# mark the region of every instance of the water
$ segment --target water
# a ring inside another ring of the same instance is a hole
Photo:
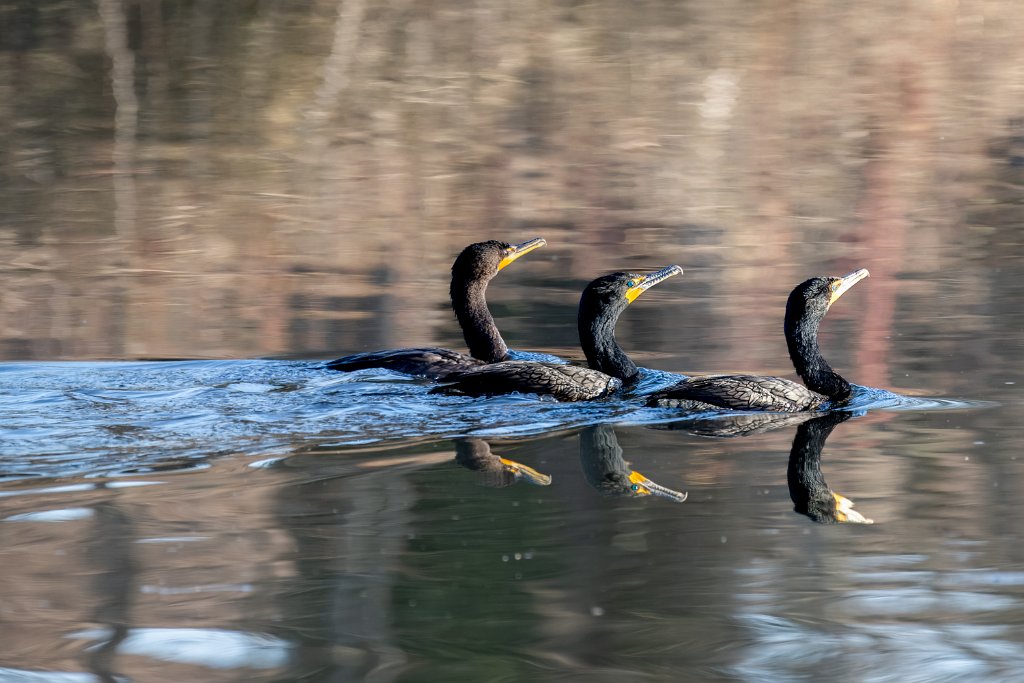
[[[798,11],[730,3],[385,3],[72,3],[0,3],[0,419],[0,681],[225,680],[519,681],[796,681],[1017,681],[1024,666],[1024,553],[1021,549],[1024,281],[1023,15],[1011,3],[923,5],[805,3]],[[681,265],[686,273],[643,294],[620,318],[618,341],[646,371],[634,394],[577,406],[524,396],[471,399],[430,395],[431,383],[389,373],[328,373],[321,360],[359,351],[427,344],[463,348],[447,302],[448,268],[461,246],[487,237],[519,242],[540,235],[549,243],[501,272],[487,292],[500,329],[512,348],[580,360],[574,312],[583,284],[602,272]],[[643,407],[640,397],[693,372],[791,373],[780,325],[786,295],[799,280],[866,267],[873,273],[832,307],[820,333],[825,357],[857,385],[843,421],[806,415],[690,415]],[[820,509],[835,491],[871,524],[841,523]]]
[[[371,370],[347,375],[325,372],[316,361],[15,362],[2,366],[5,427],[0,526],[4,531],[6,661],[21,669],[207,678],[231,670],[256,679],[341,676],[397,679],[644,676],[744,679],[807,674],[829,665],[859,672],[905,670],[942,679],[958,673],[1010,678],[1024,653],[1015,626],[1021,616],[1021,570],[1012,558],[1016,526],[992,508],[1015,506],[1016,450],[977,439],[1002,406],[954,399],[921,399],[858,388],[852,419],[836,427],[822,458],[823,477],[876,523],[869,528],[819,525],[795,513],[786,482],[787,458],[799,416],[680,416],[627,399],[575,406],[521,396],[476,400],[428,395],[429,384]],[[547,486],[489,476],[490,466],[458,462],[452,437],[486,436],[492,452],[551,477]],[[685,503],[609,485],[613,473],[633,470],[686,498]],[[622,450],[594,452],[593,429],[609,430]],[[652,390],[672,378],[666,373],[649,373]]]

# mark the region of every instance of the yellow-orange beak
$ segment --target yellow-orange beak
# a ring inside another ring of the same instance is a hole
[[[631,280],[625,295],[626,300],[631,303],[642,293],[651,287],[675,275],[683,274],[684,270],[677,265],[672,265],[655,272],[645,275],[638,274]]]
[[[498,272],[519,258],[533,250],[546,245],[546,241],[542,238],[536,238],[508,248],[505,255],[498,264]]]
[[[523,464],[502,457],[498,457],[507,471],[513,474],[517,481],[523,479],[533,484],[544,486],[551,484],[552,479],[550,475],[543,474]]]
[[[866,269],[860,269],[840,278],[836,278],[834,282],[831,296],[827,305],[830,306],[859,281],[868,277],[870,272]]]
[[[854,504],[851,500],[840,494],[833,492],[833,496],[836,503],[836,517],[837,521],[847,523],[852,523],[873,524],[873,520],[865,517],[860,513],[852,509]]]
[[[635,471],[631,471],[628,478],[631,483],[631,491],[632,495],[641,496],[656,495],[668,498],[676,502],[683,502],[688,498],[688,493],[676,491],[660,485],[650,480],[643,475]]]

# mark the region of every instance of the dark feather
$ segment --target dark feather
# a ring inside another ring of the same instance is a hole
[[[827,401],[826,397],[790,380],[769,376],[741,375],[696,376],[680,382],[666,390],[652,394],[647,401],[647,406],[686,408],[690,410],[698,409],[765,410],[792,412],[814,409]]]
[[[386,369],[401,373],[422,376],[433,379],[441,379],[455,371],[483,365],[483,361],[466,354],[438,347],[398,349],[357,354],[338,359],[325,364],[328,369],[346,372],[370,368]]]
[[[430,393],[473,396],[499,395],[516,392],[525,393],[539,393],[552,396],[560,401],[575,401],[601,398],[616,390],[622,384],[621,380],[592,369],[569,365],[523,361],[508,361],[476,367],[471,370],[453,372],[444,379],[447,384],[433,389]]]

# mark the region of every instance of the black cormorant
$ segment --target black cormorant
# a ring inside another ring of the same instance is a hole
[[[787,468],[787,483],[795,511],[819,523],[862,523],[871,524],[872,520],[865,517],[853,509],[853,502],[832,490],[827,484],[821,471],[821,454],[826,440],[836,425],[852,417],[849,412],[833,411],[814,418],[798,426],[791,450]]]
[[[481,475],[481,483],[485,486],[493,488],[501,488],[509,486],[519,481],[525,481],[537,485],[550,485],[551,477],[521,463],[507,459],[492,452],[488,443],[480,438],[463,438],[455,441],[456,463]]]
[[[845,292],[869,274],[865,268],[841,277],[816,277],[803,282],[792,291],[787,301],[784,329],[790,356],[797,373],[807,386],[780,377],[747,375],[713,375],[688,378],[666,389],[651,394],[647,402],[648,406],[683,408],[690,411],[726,410],[760,410],[790,412],[816,409],[827,403],[834,404],[849,398],[851,385],[831,368],[820,352],[817,335],[819,325],[831,305]]]
[[[644,291],[665,279],[683,272],[679,266],[674,265],[650,274],[619,272],[597,278],[587,285],[581,297],[578,314],[578,330],[589,367],[530,361],[508,361],[452,372],[443,379],[444,384],[431,392],[473,396],[495,395],[516,392],[549,395],[561,401],[577,401],[604,397],[638,376],[638,369],[616,342],[614,332],[616,321],[624,309]]]
[[[451,303],[470,351],[470,355],[438,347],[411,348],[361,353],[340,358],[326,363],[327,368],[340,371],[353,371],[368,368],[379,368],[437,379],[443,377],[452,371],[507,360],[508,349],[497,328],[486,302],[485,293],[489,281],[506,266],[525,254],[547,243],[543,238],[536,238],[516,245],[493,240],[471,244],[460,253],[453,264],[450,291]]]
[[[581,465],[588,483],[602,494],[624,496],[645,496],[654,495],[664,497],[676,502],[684,502],[687,498],[688,493],[673,490],[655,483],[630,467],[623,457],[623,452],[618,443],[614,427],[609,424],[600,424],[587,427],[580,433],[580,449]]]

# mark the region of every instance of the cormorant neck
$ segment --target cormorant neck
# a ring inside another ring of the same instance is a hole
[[[796,512],[809,516],[819,522],[836,521],[835,500],[821,470],[821,456],[826,440],[836,426],[850,417],[849,413],[833,413],[810,420],[799,425],[792,445],[787,468],[787,481],[790,494]]]
[[[483,440],[472,438],[466,439],[457,439],[455,442],[455,450],[456,454],[455,459],[457,463],[471,470],[480,470],[485,468],[489,459],[496,459],[492,454],[489,445]]]
[[[821,354],[817,337],[820,320],[807,316],[794,320],[788,309],[785,321],[785,334],[790,356],[796,371],[808,388],[823,395],[834,401],[848,398],[851,392],[851,386],[842,376],[835,372]]]
[[[469,280],[453,274],[450,292],[452,306],[458,320],[471,355],[476,358],[489,363],[499,362],[507,357],[508,349],[496,326],[486,302],[485,293],[489,280]]]
[[[588,482],[593,488],[606,493],[613,493],[628,489],[630,484],[628,477],[630,470],[623,457],[623,452],[618,443],[614,427],[607,424],[599,424],[586,427],[580,434],[580,452],[582,469]]]
[[[594,311],[589,307],[581,305],[578,324],[581,345],[587,358],[589,367],[627,382],[635,379],[638,375],[638,368],[617,343],[614,332],[618,317],[624,307],[611,310],[607,308]]]

